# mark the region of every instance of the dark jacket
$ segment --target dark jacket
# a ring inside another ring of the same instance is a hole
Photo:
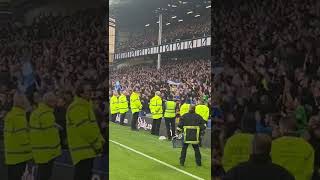
[[[290,174],[287,170],[282,167],[271,162],[271,157],[268,155],[251,155],[249,161],[242,163],[228,171],[224,177],[223,176],[223,180],[295,180],[294,176]]]
[[[56,109],[55,107],[54,116],[55,114],[56,123],[60,125],[63,129],[58,131],[61,131],[59,132],[61,145],[62,149],[68,149],[68,147],[66,143],[67,138],[66,129],[66,112],[67,108],[63,107],[57,107]]]
[[[200,134],[203,133],[206,127],[205,126],[205,122],[201,116],[195,113],[189,113],[191,112],[187,113],[182,116],[178,125],[178,129],[179,127],[182,131],[184,126],[199,126],[200,128]],[[196,131],[193,132],[195,133],[188,133],[188,139],[196,139]],[[184,135],[187,136],[187,134]]]

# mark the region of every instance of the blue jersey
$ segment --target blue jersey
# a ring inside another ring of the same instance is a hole
[[[116,81],[115,88],[116,91],[118,91],[122,90],[122,88],[119,81]]]

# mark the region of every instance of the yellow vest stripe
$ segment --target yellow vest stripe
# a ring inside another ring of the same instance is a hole
[[[49,149],[53,149],[60,148],[60,142],[59,144],[52,146],[44,146],[32,147],[33,150],[40,150]]]
[[[39,130],[40,131],[49,129],[57,127],[55,126],[41,127],[39,127],[29,126],[30,129],[35,130]]]
[[[9,131],[11,130],[5,130],[4,132],[8,133],[15,134],[19,132],[26,131],[28,131],[28,128],[19,128],[21,129],[16,129]]]

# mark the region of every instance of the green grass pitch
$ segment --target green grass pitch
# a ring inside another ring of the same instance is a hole
[[[208,180],[211,178],[211,150],[208,148],[201,148],[202,162],[202,166],[198,167],[195,162],[194,152],[192,146],[189,146],[186,161],[184,167],[180,166],[179,160],[181,148],[172,148],[172,143],[166,140],[160,141],[157,136],[153,136],[149,132],[142,130],[139,132],[131,131],[130,127],[126,127],[110,122],[109,129],[109,139],[122,144],[147,155],[185,171],[201,178]],[[153,160],[136,153],[109,141],[109,174],[110,180],[189,180],[196,179],[192,177]]]

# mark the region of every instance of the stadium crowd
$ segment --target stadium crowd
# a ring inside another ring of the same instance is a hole
[[[155,91],[161,90],[161,95],[163,99],[167,99],[171,95],[175,97],[181,103],[191,98],[193,103],[197,103],[203,97],[209,104],[209,108],[211,101],[211,78],[209,73],[208,73],[211,67],[209,59],[188,59],[184,58],[182,59],[168,59],[162,61],[161,69],[157,70],[155,65],[139,65],[124,67],[110,71],[109,92],[112,92],[116,82],[119,81],[123,89],[131,91],[138,89],[141,93],[141,99],[143,106],[143,111],[146,113],[150,113],[149,106],[148,104],[150,100],[154,95]]]
[[[107,70],[106,55],[104,47],[103,21],[101,11],[89,10],[84,11],[79,11],[70,16],[47,14],[43,14],[35,18],[34,22],[29,26],[13,25],[2,28],[0,32],[7,34],[1,41],[0,79],[2,103],[10,105],[13,90],[17,88],[27,94],[30,101],[34,101],[33,96],[35,92],[42,94],[49,90],[53,90],[60,94],[59,98],[63,98],[67,91],[71,93],[80,82],[86,81],[90,81],[94,88],[93,97],[100,96],[106,91],[107,85]]]
[[[101,133],[106,139],[107,131],[106,117],[104,106],[107,97],[106,93],[108,84],[108,77],[105,46],[104,9],[88,9],[78,11],[70,15],[43,13],[35,17],[33,22],[29,25],[24,25],[19,23],[11,24],[0,29],[1,34],[6,34],[0,37],[0,113],[1,135],[3,132],[4,119],[6,115],[13,107],[14,94],[21,93],[25,94],[28,99],[27,118],[29,121],[31,112],[35,110],[46,93],[53,92],[57,98],[57,105],[54,109],[55,122],[62,127],[59,132],[60,136],[62,149],[68,149],[66,130],[66,117],[67,109],[74,99],[75,90],[85,83],[90,83],[92,89],[90,89],[91,99],[94,103],[94,110]],[[103,149],[107,152],[107,147]]]
[[[255,0],[251,1],[237,1],[224,6],[219,6],[214,14],[214,22],[218,25],[214,27],[217,51],[214,55],[214,60],[218,61],[224,66],[214,68],[213,89],[213,152],[213,172],[214,178],[220,179],[226,173],[223,167],[224,151],[225,145],[229,138],[240,131],[253,133],[265,133],[270,135],[274,140],[284,135],[279,130],[279,121],[289,117],[293,117],[297,136],[304,138],[314,148],[314,179],[319,179],[320,155],[320,69],[320,2],[313,0],[280,1],[276,0],[266,1]],[[305,164],[300,164],[301,169],[305,169]],[[293,147],[285,147],[288,149]]]
[[[169,43],[176,42],[176,40],[183,40],[195,38],[204,37],[211,35],[211,23],[212,22],[208,21],[210,14],[202,16],[197,18],[189,19],[182,22],[177,23],[173,23],[167,26],[163,26],[162,43]],[[138,32],[130,34],[127,41],[121,43],[116,47],[117,51],[127,51],[133,49],[138,49],[144,47],[153,46],[158,44],[158,26],[150,26],[146,27],[143,33],[142,32],[138,33]]]

